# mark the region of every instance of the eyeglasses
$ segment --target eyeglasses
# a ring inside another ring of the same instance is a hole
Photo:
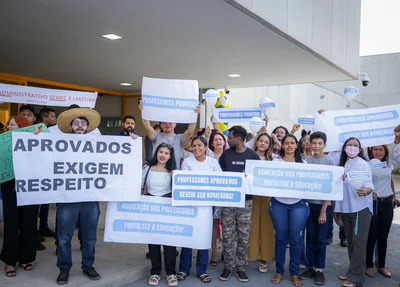
[[[80,126],[78,125],[86,126],[88,125],[88,121],[84,120],[73,120],[71,124],[75,126]]]
[[[274,148],[271,150],[275,153],[278,153],[282,150],[280,149]]]
[[[170,149],[173,149],[173,146],[170,144],[168,144],[163,142],[160,144],[162,147],[166,147]]]

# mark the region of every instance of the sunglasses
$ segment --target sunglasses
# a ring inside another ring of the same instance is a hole
[[[282,150],[280,149],[274,148],[271,150],[275,153],[278,153]]]
[[[88,125],[88,121],[84,120],[73,120],[71,124],[75,126],[80,126],[78,125],[86,126]]]
[[[166,147],[170,149],[173,149],[173,146],[170,144],[164,143],[164,142],[160,144],[162,147]]]

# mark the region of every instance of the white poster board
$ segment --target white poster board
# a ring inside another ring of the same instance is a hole
[[[344,173],[344,167],[322,165],[268,161],[246,160],[246,169],[248,189],[248,194],[263,196],[321,200],[343,200],[343,181],[342,177]]]
[[[211,207],[197,207],[193,206],[183,207],[172,207],[170,198],[147,196],[142,196],[140,202],[110,202],[107,207],[104,238],[104,242],[155,244],[180,247],[184,247],[196,249],[207,249],[211,248],[212,229],[213,217]]]
[[[62,106],[67,107],[73,104],[76,104],[82,107],[94,108],[97,98],[97,92],[86,92],[66,90],[49,89],[18,85],[0,84],[0,102],[27,104],[51,106]]]
[[[174,80],[150,78],[144,77],[142,83],[142,93],[141,97],[143,106],[142,117],[146,120],[177,123],[196,123],[198,115],[195,111],[197,106],[199,105],[199,93],[198,82],[194,80]]]
[[[400,105],[386,106],[354,110],[326,111],[321,114],[317,113],[313,114],[315,121],[313,128],[314,131],[323,131],[327,136],[327,146],[323,151],[338,151],[342,150],[343,145],[346,140],[351,137],[359,139],[363,148],[380,145],[393,143],[394,139],[394,130],[399,124]]]
[[[173,178],[173,185],[172,206],[210,206],[233,207],[245,207],[245,197],[246,191],[245,176],[243,173],[229,172],[217,172],[195,171],[174,171]]]
[[[112,201],[133,201],[140,200],[142,171],[142,142],[141,138],[134,140],[129,137],[111,136],[99,136],[89,135],[41,133],[37,136],[32,133],[12,133],[13,149],[13,160],[16,183],[17,202],[19,206],[37,204],[71,202]]]

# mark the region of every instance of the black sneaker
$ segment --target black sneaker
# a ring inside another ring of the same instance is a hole
[[[340,246],[343,247],[348,247],[348,244],[346,239],[341,239],[340,242]]]
[[[327,245],[331,245],[333,242],[333,238],[331,237],[330,236],[327,240]]]
[[[86,268],[82,270],[83,275],[84,275],[90,279],[93,280],[97,280],[101,279],[101,277],[96,271],[94,268]]]
[[[323,272],[319,271],[317,271],[316,273],[315,271],[315,276],[314,283],[317,285],[324,285],[325,283],[325,277]]]
[[[47,248],[45,246],[38,241],[36,246],[36,250],[39,251],[45,250]]]
[[[314,269],[310,267],[310,268],[307,269],[299,275],[299,278],[303,280],[306,280],[311,279],[315,277],[315,273],[316,273]]]
[[[39,233],[44,237],[49,237],[54,238],[56,237],[56,233],[48,227],[47,227],[43,229],[39,229]]]
[[[38,240],[40,242],[44,242],[46,240],[41,234],[38,230],[36,233],[36,240]]]
[[[59,285],[66,285],[68,282],[69,274],[69,270],[65,269],[60,269],[60,273],[58,277],[57,278],[56,283]]]
[[[224,269],[222,273],[221,273],[219,278],[220,280],[225,281],[229,280],[230,277],[232,273],[230,270],[226,269]]]
[[[247,282],[249,281],[248,277],[244,271],[237,271],[236,274],[237,277],[240,282]]]

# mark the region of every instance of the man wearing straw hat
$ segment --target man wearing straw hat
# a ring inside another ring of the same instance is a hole
[[[68,283],[69,273],[72,266],[71,243],[76,223],[79,215],[79,221],[82,238],[81,242],[82,246],[82,271],[85,276],[92,280],[98,280],[101,278],[93,266],[95,258],[95,246],[97,238],[97,229],[100,212],[99,202],[78,202],[76,203],[57,203],[57,224],[58,252],[57,267],[61,270],[56,282],[58,285],[64,285]],[[99,126],[101,118],[97,111],[87,108],[72,108],[60,114],[57,123],[58,127],[63,133],[86,134],[94,130]]]

